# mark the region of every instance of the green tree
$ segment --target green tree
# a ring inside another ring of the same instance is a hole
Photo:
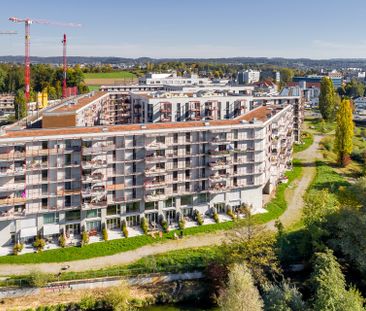
[[[266,311],[302,311],[306,310],[306,306],[301,294],[296,287],[286,282],[282,282],[281,284],[277,285],[272,284],[264,287],[263,294],[263,298]]]
[[[332,80],[328,77],[323,77],[320,84],[320,85],[319,108],[322,115],[323,119],[328,120],[333,120],[334,118],[336,109],[335,104],[335,92]]]
[[[266,231],[259,227],[255,226],[250,227],[239,224],[237,225],[239,226],[228,235],[228,243],[224,244],[221,249],[223,261],[228,265],[235,263],[245,263],[251,272],[256,282],[261,283],[267,282],[268,276],[274,277],[282,272],[279,263],[277,255],[277,249],[276,236],[273,232]]]
[[[120,286],[113,287],[109,289],[104,294],[101,300],[105,303],[103,304],[109,309],[107,310],[122,311],[128,311],[133,309],[131,305],[130,304],[131,296],[131,292],[129,287],[127,283],[125,282],[121,282]]]
[[[22,90],[18,90],[15,97],[14,101],[15,111],[16,118],[19,120],[27,116],[27,106],[24,91]]]
[[[321,253],[316,253],[315,257],[311,282],[313,286],[314,293],[313,306],[313,311],[359,311],[364,310],[362,302],[362,298],[358,292],[354,289],[348,290],[346,288],[346,281],[339,264],[331,251],[329,250]]]
[[[345,91],[346,95],[353,98],[363,96],[365,92],[365,85],[361,82],[355,79],[352,79],[351,82],[347,83],[345,87]]]
[[[351,153],[353,148],[353,144],[352,140],[354,135],[354,127],[352,109],[350,100],[344,99],[341,103],[339,108],[337,112],[337,123],[334,148],[337,155],[337,160],[340,165],[346,166],[349,161],[349,156]]]
[[[227,286],[223,294],[219,298],[219,304],[222,311],[258,311],[263,310],[263,302],[259,294],[258,290],[254,284],[252,276],[249,269],[244,265],[234,264],[230,269],[229,273],[228,278]]]
[[[282,68],[280,71],[281,82],[285,84],[286,84],[292,81],[293,77],[294,77],[294,73],[292,69],[288,68]]]

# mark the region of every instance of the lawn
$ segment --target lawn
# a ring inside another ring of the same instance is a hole
[[[319,118],[315,118],[313,119],[309,119],[305,122],[307,123],[309,128],[314,130],[320,133],[328,133],[334,130],[335,130],[336,124],[335,122],[329,122]]]
[[[113,71],[115,72],[101,73],[85,73],[84,75],[85,79],[129,79],[136,78],[135,74],[132,73],[127,71]]]
[[[100,87],[100,85],[88,85],[89,91],[98,91]]]
[[[311,146],[313,144],[314,140],[313,134],[308,132],[303,132],[301,136],[302,144],[295,144],[293,150],[294,148],[294,153],[300,152],[305,150]]]

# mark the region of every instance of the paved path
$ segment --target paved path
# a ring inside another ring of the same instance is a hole
[[[146,256],[158,254],[170,251],[196,247],[200,247],[221,244],[225,237],[226,232],[211,233],[187,237],[182,240],[173,240],[159,244],[147,245],[137,249],[109,256],[88,259],[63,263],[28,264],[16,265],[17,264],[0,265],[0,276],[14,274],[19,275],[28,273],[36,270],[48,273],[58,273],[61,267],[67,264],[70,266],[69,271],[81,271],[99,269],[114,265],[122,265],[131,263]],[[288,202],[288,207],[280,219],[286,227],[300,218],[303,201],[302,197],[310,183],[315,173],[315,159],[320,156],[318,150],[319,142],[322,136],[315,135],[314,140],[314,144],[304,151],[296,154],[296,158],[302,159],[303,166],[303,175],[301,179],[293,183],[291,187],[287,188],[285,195]],[[272,221],[266,224],[266,228],[273,229],[275,221]]]

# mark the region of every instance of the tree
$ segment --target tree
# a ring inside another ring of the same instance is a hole
[[[352,79],[351,82],[347,83],[345,87],[345,91],[346,95],[352,98],[363,96],[365,92],[365,85],[361,82],[355,79]]]
[[[266,311],[302,311],[306,310],[306,306],[304,301],[302,299],[302,295],[296,287],[286,282],[282,282],[281,284],[277,285],[273,285],[265,286],[264,291],[263,298]]]
[[[335,150],[337,154],[337,160],[340,165],[346,166],[349,161],[349,156],[351,153],[353,148],[353,144],[352,140],[354,135],[354,129],[352,109],[350,100],[344,99],[341,103],[337,113],[337,118],[336,123],[337,123],[335,139]]]
[[[257,283],[262,283],[266,282],[269,276],[273,277],[281,273],[277,252],[276,235],[257,226],[243,226],[239,223],[236,229],[232,231],[228,237],[228,242],[221,247],[222,257],[226,264],[229,265],[235,263],[245,263]]]
[[[125,311],[132,310],[132,306],[130,304],[131,296],[131,292],[129,287],[127,283],[125,282],[120,282],[122,283],[118,286],[110,288],[107,292],[103,295],[102,300],[106,308],[107,307],[110,311],[110,309],[116,311]]]
[[[320,85],[319,108],[322,115],[323,119],[328,120],[333,120],[334,118],[335,113],[336,109],[335,104],[335,92],[332,80],[328,77],[323,77],[320,84]]]
[[[221,310],[226,311],[258,311],[263,310],[263,302],[261,298],[258,290],[254,284],[252,276],[249,269],[244,265],[234,264],[230,269],[229,273],[228,278],[227,286],[224,292],[219,299],[219,303]]]
[[[15,114],[17,119],[19,120],[27,116],[27,107],[25,95],[23,90],[18,90],[15,97],[14,102]]]
[[[313,267],[313,271],[311,279],[313,286],[314,293],[313,306],[313,311],[359,311],[364,310],[362,303],[362,298],[355,289],[347,290],[345,278],[342,272],[339,264],[331,251],[329,249],[324,252],[315,254],[315,258]]]
[[[294,74],[293,70],[289,68],[282,68],[280,71],[281,82],[286,84],[292,81]]]

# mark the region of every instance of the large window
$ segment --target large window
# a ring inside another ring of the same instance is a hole
[[[88,210],[86,214],[86,217],[89,218],[96,218],[101,217],[101,209],[95,209],[91,210]]]
[[[193,201],[192,203],[192,196],[188,195],[189,196],[182,196],[181,199],[181,205],[192,205]]]
[[[108,206],[107,209],[107,214],[108,216],[113,215],[119,215],[120,213],[120,206],[118,205],[111,205],[113,206]]]
[[[169,208],[174,207],[175,207],[176,203],[174,196],[173,198],[170,198],[165,201],[165,207]]]
[[[51,224],[58,223],[59,221],[59,213],[47,213],[49,214],[44,214],[43,217],[43,223],[46,224]]]
[[[207,203],[208,201],[208,194],[206,193],[202,193],[198,195],[197,199],[197,203],[200,204]]]
[[[126,213],[133,212],[135,212],[139,210],[139,202],[133,202],[131,203],[127,203],[126,206]]]
[[[151,210],[158,209],[158,202],[156,201],[154,202],[146,202],[145,205],[145,210]]]
[[[74,210],[72,211],[66,211],[65,216],[66,221],[73,221],[80,220],[80,214],[81,216],[80,210]]]

